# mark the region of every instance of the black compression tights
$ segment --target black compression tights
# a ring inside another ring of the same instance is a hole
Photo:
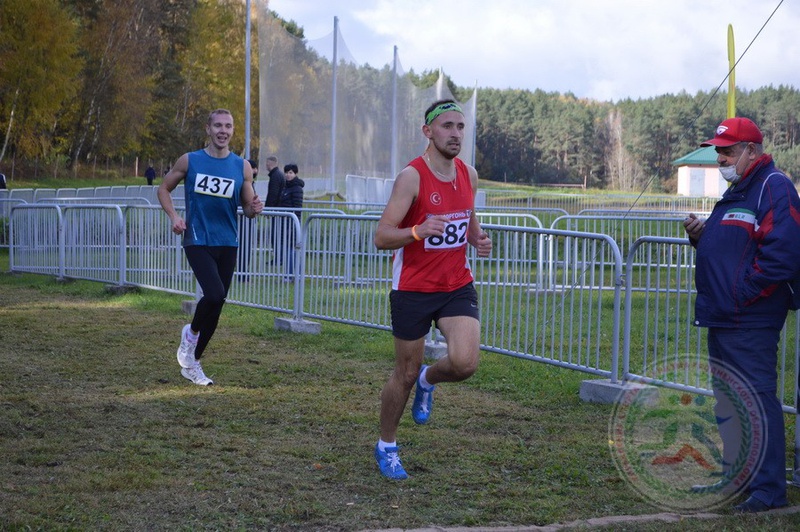
[[[188,261],[202,290],[203,294],[197,305],[191,325],[192,330],[200,332],[195,354],[196,359],[200,359],[208,343],[215,332],[232,279],[236,264],[237,247],[186,246],[184,250]]]

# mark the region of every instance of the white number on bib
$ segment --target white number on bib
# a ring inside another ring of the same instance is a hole
[[[212,176],[204,174],[197,174],[196,178],[194,191],[197,193],[227,198],[231,198],[235,187],[235,183],[233,179],[221,177]]]
[[[469,219],[461,219],[459,220],[453,220],[447,223],[444,232],[443,236],[432,236],[425,239],[425,246],[426,251],[445,251],[459,248],[467,244],[467,234]]]

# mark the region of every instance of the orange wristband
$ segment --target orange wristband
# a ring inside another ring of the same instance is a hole
[[[415,225],[411,227],[412,236],[416,242],[422,240],[422,238],[417,235],[416,229],[417,225]]]

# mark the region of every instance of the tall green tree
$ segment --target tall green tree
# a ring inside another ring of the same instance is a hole
[[[80,15],[82,23],[81,46],[86,59],[79,97],[70,110],[70,122],[65,132],[68,139],[69,159],[73,166],[84,160],[88,160],[98,153],[107,156],[121,155],[138,149],[151,100],[153,77],[152,65],[149,60],[158,53],[158,26],[161,12],[159,0],[98,0],[94,2],[79,0],[73,6]]]
[[[225,108],[232,111],[237,120],[236,125],[241,133],[234,136],[233,151],[239,151],[244,142],[243,136],[244,130],[240,126],[244,113],[244,56],[245,3],[240,0],[198,0],[190,21],[190,30],[186,48],[182,50],[178,57],[185,85],[181,97],[180,105],[190,127],[188,132],[193,146],[202,146],[206,136],[199,126],[204,124],[208,113],[215,108]]]
[[[189,45],[191,31],[192,13],[196,10],[197,0],[171,0],[162,4],[162,9],[157,37],[158,46],[155,55],[149,58],[153,69],[153,83],[151,104],[148,110],[146,126],[142,134],[142,156],[148,160],[159,160],[168,164],[184,152],[189,144],[189,139],[196,135],[196,124],[190,120],[187,111],[187,84],[181,61]]]
[[[76,22],[57,0],[3,0],[0,4],[0,96],[0,128],[2,135],[1,162],[9,145],[13,145],[18,155],[30,158],[49,155],[58,145],[54,132],[64,106],[78,91],[75,78],[81,68]]]

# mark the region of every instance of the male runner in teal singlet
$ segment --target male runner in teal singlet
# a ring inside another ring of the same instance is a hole
[[[210,385],[214,382],[205,375],[199,361],[216,328],[235,270],[238,244],[237,211],[240,204],[247,218],[253,218],[263,210],[263,204],[254,191],[252,169],[248,161],[232,153],[228,147],[234,130],[233,118],[229,110],[218,109],[210,113],[206,126],[210,142],[204,149],[182,155],[165,177],[158,190],[158,197],[162,207],[171,220],[173,233],[182,234],[184,251],[203,293],[191,322],[183,327],[177,357],[183,376],[197,385]],[[185,221],[176,211],[170,193],[184,180],[186,215]]]

